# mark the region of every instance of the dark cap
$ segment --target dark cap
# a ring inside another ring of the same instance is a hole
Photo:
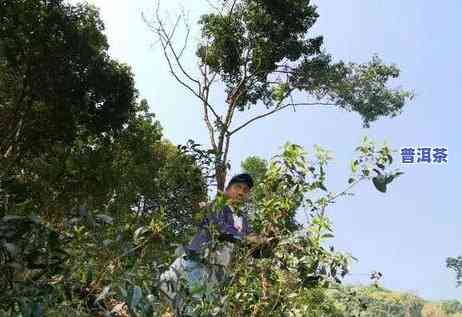
[[[246,173],[241,173],[243,174],[239,174],[232,177],[227,186],[229,187],[230,186],[233,184],[238,183],[246,183],[250,190],[253,186],[254,185],[252,177],[248,174]]]

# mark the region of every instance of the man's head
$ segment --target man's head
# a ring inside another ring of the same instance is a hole
[[[250,191],[253,186],[253,181],[251,176],[246,173],[242,173],[244,174],[239,174],[232,177],[227,186],[225,190],[225,194],[231,201],[236,202],[240,202],[245,201],[248,197]]]

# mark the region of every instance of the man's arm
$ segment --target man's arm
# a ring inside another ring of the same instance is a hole
[[[217,225],[217,228],[220,233],[220,238],[224,240],[233,242],[237,240],[243,241],[245,237],[244,233],[241,232],[234,227],[234,225],[226,221],[225,216],[223,210],[222,211],[213,213],[208,217],[210,223],[213,223]]]
[[[262,236],[250,231],[250,228],[246,228],[249,230],[243,230],[248,232],[242,232],[236,229],[233,224],[227,222],[225,217],[224,210],[217,212],[213,212],[208,215],[205,220],[203,224],[208,224],[212,223],[217,225],[217,228],[220,234],[220,239],[233,242],[238,241],[243,241],[249,244],[254,245],[262,245],[268,243],[272,240]]]

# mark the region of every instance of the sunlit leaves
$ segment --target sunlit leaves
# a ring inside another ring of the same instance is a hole
[[[390,87],[390,82],[399,76],[398,66],[383,63],[379,57],[374,55],[370,61],[362,64],[337,61],[322,49],[323,40],[322,36],[310,38],[307,35],[319,16],[314,5],[308,0],[273,1],[257,0],[236,1],[232,11],[225,10],[219,14],[215,13],[203,15],[199,22],[202,29],[201,43],[197,53],[203,64],[207,65],[216,73],[220,75],[226,86],[229,94],[243,79],[245,83],[237,104],[240,110],[244,110],[246,105],[253,105],[260,101],[269,107],[298,102],[293,98],[292,91],[302,91],[313,104],[317,103],[335,105],[343,109],[361,114],[364,127],[369,127],[370,123],[383,116],[395,116],[400,114],[405,103],[413,98],[413,93],[402,89]]]
[[[348,181],[349,185],[358,180],[365,179],[371,179],[373,184],[378,191],[385,193],[387,189],[387,185],[391,183],[396,178],[404,173],[398,170],[388,171],[388,167],[393,163],[393,159],[392,154],[397,151],[392,151],[386,142],[380,147],[367,137],[364,137],[361,142],[360,146],[356,147],[358,158],[352,161],[351,162],[351,176]]]
[[[236,283],[227,285],[225,293],[230,300],[227,312],[231,314],[250,314],[256,309],[263,314],[276,311],[281,315],[288,311],[311,312],[318,310],[321,317],[328,312],[342,314],[335,310],[327,298],[322,298],[323,304],[310,302],[306,296],[307,292],[313,291],[322,297],[322,289],[338,284],[349,271],[350,262],[355,259],[352,255],[338,251],[332,246],[327,246],[335,234],[328,213],[338,197],[344,195],[347,191],[336,194],[329,191],[326,184],[327,172],[327,165],[333,158],[332,153],[318,145],[314,147],[312,160],[301,146],[288,143],[283,147],[281,153],[268,162],[252,157],[245,161],[243,165],[247,172],[259,174],[255,187],[251,205],[253,228],[262,235],[276,238],[276,243],[271,244],[256,253],[250,253],[244,248],[238,252],[232,275]],[[368,138],[364,138],[357,150],[358,157],[350,165],[352,176],[348,182],[348,189],[361,180],[371,180],[376,173],[375,169],[379,170],[388,184],[403,172],[389,172],[388,168],[392,161],[391,155],[392,151],[385,143],[381,148]],[[302,227],[295,219],[296,211],[308,210],[309,215],[308,224]],[[279,302],[280,297],[291,298],[290,302]]]

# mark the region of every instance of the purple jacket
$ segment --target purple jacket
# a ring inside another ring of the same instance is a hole
[[[184,248],[187,255],[191,255],[198,254],[203,245],[208,242],[211,238],[207,228],[208,224],[213,223],[217,225],[218,230],[220,233],[220,239],[227,241],[234,242],[238,240],[242,241],[246,235],[247,235],[252,231],[249,225],[247,216],[243,213],[242,231],[240,232],[234,227],[234,223],[232,211],[229,206],[225,206],[220,212],[212,213],[206,216],[199,226],[199,231],[192,239],[188,245]]]

